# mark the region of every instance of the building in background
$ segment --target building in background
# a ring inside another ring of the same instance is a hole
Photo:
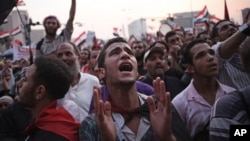
[[[24,44],[22,45],[27,45],[29,39],[28,38],[30,35],[30,39],[31,43],[39,41],[45,34],[43,29],[31,29],[31,24],[34,25],[39,25],[39,23],[31,23],[27,10],[18,10],[18,11],[14,9],[8,16],[5,21],[6,21],[4,24],[0,25],[0,32],[7,31],[11,31],[17,27],[20,26],[21,32],[18,34],[12,36],[11,34],[10,36],[11,40],[18,40],[22,42]],[[2,52],[8,49],[8,44],[0,44],[0,52]],[[27,29],[25,34],[25,28]],[[26,35],[29,34],[28,36]],[[19,17],[21,16],[21,18]],[[19,15],[20,13],[20,16]]]

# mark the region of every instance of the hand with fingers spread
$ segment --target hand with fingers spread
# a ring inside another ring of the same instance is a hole
[[[116,139],[116,131],[113,119],[111,113],[111,106],[109,102],[107,101],[104,103],[101,99],[101,94],[100,96],[101,91],[100,88],[96,87],[94,87],[94,94],[95,116],[95,120],[96,122],[101,135],[102,141],[115,141]]]
[[[175,139],[174,135],[172,134],[171,127],[171,114],[170,97],[170,93],[166,92],[164,83],[158,76],[153,82],[154,89],[155,93],[156,101],[157,99],[156,106],[154,100],[152,97],[148,97],[147,101],[148,101],[150,112],[150,118],[152,127],[157,136],[161,141],[163,140],[170,141],[174,141]]]

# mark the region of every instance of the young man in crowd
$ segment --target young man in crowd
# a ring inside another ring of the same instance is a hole
[[[80,132],[80,140],[84,141],[87,140],[106,140],[110,141],[121,140],[139,140],[144,141],[159,140],[174,141],[175,139],[172,133],[171,128],[170,99],[169,93],[166,93],[164,83],[159,78],[154,81],[155,95],[157,101],[156,106],[153,98],[139,93],[137,92],[135,83],[138,75],[137,68],[137,62],[133,52],[125,39],[121,38],[115,38],[108,41],[101,52],[98,59],[98,66],[100,70],[99,72],[103,79],[110,93],[108,101],[104,102],[101,99],[99,88],[95,88],[94,92],[95,114],[89,116],[81,123]],[[139,109],[144,109],[144,111],[149,109],[143,104],[148,102],[150,113],[146,112],[142,113]]]
[[[200,137],[200,133],[204,133],[205,138],[208,138],[210,132],[206,129],[210,126],[209,125],[211,110],[214,104],[215,100],[229,92],[235,90],[234,88],[221,84],[216,78],[219,72],[218,60],[213,49],[209,46],[205,40],[200,39],[196,39],[188,44],[183,50],[183,57],[188,69],[193,73],[193,78],[187,88],[185,89],[172,100],[172,103],[184,124],[187,128],[192,139],[198,141],[197,137]]]
[[[131,46],[132,50],[135,55],[136,59],[138,63],[138,72],[139,74],[138,79],[141,75],[142,76],[146,74],[146,71],[143,66],[143,58],[146,51],[146,46],[144,42],[142,41],[134,41]]]
[[[185,69],[181,66],[180,62],[181,56],[181,51],[183,44],[183,43],[180,36],[174,31],[169,31],[165,36],[165,40],[169,48],[169,57],[168,55],[170,64],[171,67],[176,69],[182,72],[185,71],[182,69]]]
[[[153,80],[154,80],[158,77],[165,81],[164,82],[166,87],[166,91],[170,92],[171,96],[171,100],[172,99],[185,88],[182,82],[178,79],[177,78],[165,75],[166,65],[167,65],[166,61],[166,56],[163,49],[160,47],[154,46],[156,47],[152,47],[145,53],[144,58],[144,66],[147,71],[147,73],[142,81],[143,82],[152,86],[153,86]]]
[[[222,83],[235,88],[238,89],[244,88],[250,84],[250,73],[245,70],[241,63],[239,54],[241,46],[242,43],[250,39],[250,38],[246,36],[250,36],[250,20],[239,28],[239,31],[236,26],[236,25],[231,22],[231,21],[226,20],[222,20],[217,23],[214,26],[212,30],[212,36],[211,36],[216,43],[216,44],[212,46],[213,51],[214,50],[217,57],[219,61],[220,73],[219,71],[218,78],[221,83]]]
[[[69,18],[66,24],[66,26],[63,30],[59,35],[57,35],[57,31],[61,26],[61,25],[57,17],[51,15],[46,17],[43,22],[43,25],[45,29],[45,33],[46,33],[45,37],[40,40],[37,44],[36,49],[36,57],[43,55],[45,55],[54,56],[56,52],[58,46],[62,43],[66,41],[70,41],[71,40],[71,36],[73,32],[73,22],[75,17],[76,5],[76,0],[71,0],[71,6],[69,14]]]
[[[210,140],[213,141],[229,141],[230,139],[230,130],[232,125],[249,125],[250,123],[250,94],[249,96],[250,90],[250,85],[249,85],[245,88],[243,88],[238,91],[235,91],[224,96],[217,100],[215,104],[211,115],[210,128]],[[244,43],[241,49],[240,56],[243,64],[245,68],[249,73],[250,71],[250,40],[248,40],[248,41]],[[241,136],[241,137],[246,138],[246,137]]]
[[[19,93],[18,102],[29,109],[30,109],[34,117],[34,121],[26,128],[25,133],[29,136],[25,139],[28,141],[66,141],[77,141],[78,137],[79,123],[77,123],[69,111],[59,102],[56,100],[63,98],[68,90],[70,86],[71,78],[70,73],[67,67],[64,63],[57,59],[52,58],[38,57],[35,61],[26,71],[23,77],[19,80],[17,84],[19,88]]]

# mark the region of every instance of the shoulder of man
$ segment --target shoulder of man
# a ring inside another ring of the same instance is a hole
[[[36,47],[37,50],[40,50],[44,40],[44,38],[41,39],[41,40],[37,42]]]

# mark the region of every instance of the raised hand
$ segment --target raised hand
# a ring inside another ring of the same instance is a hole
[[[153,81],[153,85],[156,99],[156,106],[154,100],[152,97],[148,97],[147,101],[148,101],[150,112],[150,119],[152,127],[157,137],[162,141],[164,140],[169,141],[175,141],[175,138],[172,133],[171,126],[171,114],[170,97],[170,93],[168,92],[166,92],[165,87],[164,81],[163,81],[158,77]]]
[[[112,120],[111,110],[111,106],[109,102],[107,101],[104,103],[101,99],[101,92],[100,88],[96,87],[94,87],[94,100],[95,120],[96,122],[101,135],[102,141],[115,141],[116,139],[116,131],[113,119]]]

